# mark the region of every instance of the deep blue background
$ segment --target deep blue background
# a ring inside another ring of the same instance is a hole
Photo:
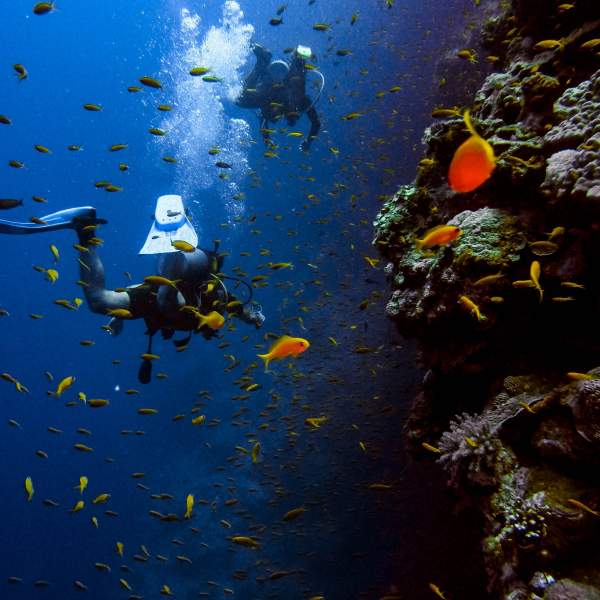
[[[381,270],[369,267],[362,256],[373,256],[371,222],[384,195],[412,179],[421,154],[420,139],[438,90],[435,60],[454,49],[446,40],[464,26],[463,12],[472,2],[398,1],[390,11],[378,1],[290,0],[280,27],[269,26],[278,2],[242,2],[246,22],[255,26],[254,38],[278,54],[299,42],[312,46],[328,85],[318,105],[324,127],[309,156],[299,153],[296,139],[277,134],[279,159],[265,159],[255,116],[225,102],[228,116],[248,119],[255,143],[248,148],[248,165],[260,179],[259,188],[244,180],[244,216],[236,223],[223,205],[223,186],[214,172],[215,185],[194,194],[193,217],[206,247],[217,237],[229,253],[225,271],[237,265],[250,276],[270,273],[270,286],[254,291],[268,318],[262,332],[243,326],[225,333],[226,350],[197,336],[183,354],[157,339],[153,350],[162,356],[154,368],[170,376],[141,387],[135,375],[146,344],[142,322],[127,323],[121,336],[113,340],[98,328],[107,320],[86,310],[67,311],[53,304],[54,299],[81,296],[72,233],[1,237],[0,306],[11,313],[1,319],[0,370],[18,378],[31,392],[20,395],[9,382],[0,381],[3,419],[17,419],[23,429],[5,426],[0,437],[1,472],[0,575],[23,577],[23,585],[1,584],[1,598],[76,598],[73,580],[85,582],[89,599],[128,597],[117,581],[123,576],[138,594],[157,599],[161,584],[168,584],[178,598],[223,597],[223,588],[232,588],[238,598],[375,598],[394,592],[413,599],[430,597],[427,582],[434,581],[457,597],[478,597],[478,567],[471,565],[465,523],[448,515],[448,502],[428,466],[408,466],[401,439],[404,416],[419,375],[411,351],[384,318],[385,282]],[[108,287],[119,287],[154,272],[153,259],[136,255],[148,230],[156,196],[173,190],[177,167],[160,161],[164,152],[146,131],[162,122],[155,105],[173,102],[172,89],[127,93],[140,75],[154,75],[168,83],[178,74],[161,72],[162,58],[170,54],[182,7],[202,15],[201,34],[220,20],[222,2],[184,3],[153,0],[122,2],[61,0],[53,13],[38,18],[31,13],[32,3],[17,0],[4,7],[0,56],[0,113],[12,118],[12,126],[0,125],[0,197],[24,198],[24,206],[0,216],[24,220],[76,205],[93,204],[110,223],[101,230]],[[262,388],[245,401],[231,399],[242,392],[234,380],[254,361],[265,332],[306,336],[313,346],[290,370],[286,364],[275,365],[276,376],[252,371]],[[160,523],[147,515],[150,509],[183,514],[187,493],[214,504],[197,505],[192,522]],[[54,266],[49,243],[60,248],[59,281],[52,286],[31,265]],[[112,402],[108,408],[64,407],[79,391]],[[259,536],[263,546],[258,552],[234,546],[225,538],[237,534]],[[82,474],[90,477],[84,512],[68,514],[80,495],[73,488]],[[76,384],[60,400],[46,394],[66,375],[76,375]],[[233,448],[251,445],[260,439],[263,459],[257,466]],[[194,405],[220,425],[193,427],[190,422]],[[170,561],[135,562],[141,544]],[[280,516],[301,504],[310,510],[296,522],[283,524]],[[294,262],[295,270],[271,273],[263,267],[267,260]],[[103,178],[123,187],[125,191],[109,195],[92,184]],[[303,419],[323,414],[330,419],[320,430],[310,432]],[[299,570],[279,581],[256,582],[276,570]],[[35,498],[27,504],[22,482],[29,474],[35,486]],[[24,63],[30,76],[19,83],[11,70],[14,63]],[[112,494],[109,504],[93,507],[90,500],[103,491]],[[366,490],[372,482],[394,483],[389,493]],[[138,488],[131,472],[144,472],[149,492]],[[242,362],[233,372],[224,372],[229,352]],[[81,454],[72,448],[77,441],[93,446],[95,453]],[[158,408],[159,415],[142,417],[135,411],[142,406]],[[90,113],[80,107],[87,102],[102,104],[103,112]],[[106,149],[117,142],[130,144],[124,152],[110,153]],[[150,493],[172,493],[173,501],[151,500]],[[95,571],[94,562],[110,563],[112,574]],[[313,31],[315,22],[331,23],[330,33]],[[396,85],[403,90],[377,99],[375,94]],[[340,117],[356,110],[365,116],[347,123]],[[35,579],[50,580],[50,589],[33,589]],[[353,349],[366,344],[378,352],[358,355]],[[125,561],[114,550],[117,539],[125,543]],[[12,158],[27,164],[21,171],[6,166]],[[231,577],[236,568],[248,572],[245,582]],[[52,155],[37,154],[34,143],[50,147]],[[48,198],[47,206],[32,202],[32,194]],[[43,498],[55,499],[61,507],[45,508]],[[82,144],[83,152],[67,152],[68,144]],[[191,557],[192,565],[175,560],[177,553]],[[352,56],[337,57],[336,49],[352,49]],[[79,426],[93,431],[91,438],[75,432]],[[368,297],[372,303],[363,312],[358,304]],[[34,455],[38,448],[49,454],[47,461]],[[101,521],[97,531],[89,521],[93,514]],[[351,28],[350,16],[359,10],[359,21]],[[224,507],[227,498],[238,498],[237,506]],[[119,572],[119,564],[128,564],[134,573]],[[96,341],[93,347],[81,347],[83,338]],[[46,426],[60,427],[61,435],[49,433]],[[104,509],[116,510],[118,517],[105,517]],[[131,167],[125,174],[118,170],[120,161]],[[259,249],[268,248],[273,255],[261,258]],[[121,430],[144,431],[145,435],[123,434]],[[304,118],[294,129],[309,129]],[[181,412],[187,419],[171,422]]]

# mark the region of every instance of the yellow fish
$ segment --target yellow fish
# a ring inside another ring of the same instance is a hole
[[[124,546],[122,542],[118,541],[116,543],[116,550],[120,557],[123,557],[123,552]]]
[[[596,379],[596,377],[592,375],[584,373],[573,372],[569,372],[565,375],[571,380],[574,381],[591,380]]]
[[[425,233],[424,238],[416,240],[416,246],[420,249],[449,244],[460,236],[462,232],[458,227],[449,225],[441,225],[431,229]]]
[[[380,261],[381,260],[377,258],[373,258],[366,256],[363,257],[363,258],[372,268],[376,268],[378,264]]]
[[[541,267],[539,261],[532,261],[530,268],[530,274],[531,280],[538,291],[540,297],[539,301],[542,302],[543,300],[543,291],[541,287],[539,282],[539,278],[541,273]]]
[[[110,316],[122,319],[132,318],[133,314],[129,310],[121,308],[116,308],[118,309],[113,309],[109,310],[106,314]]]
[[[305,419],[305,424],[315,428],[318,428],[328,420],[327,417],[310,417]]]
[[[250,548],[255,549],[260,547],[260,543],[253,539],[247,536],[232,536],[231,541],[237,544]]]
[[[424,441],[421,445],[424,449],[430,452],[437,454],[441,454],[441,452],[440,448],[434,446]]]
[[[196,249],[193,245],[183,240],[173,240],[171,243],[172,246],[178,250],[185,252],[194,252]]]
[[[253,447],[251,453],[252,461],[255,465],[258,461],[261,449],[261,445],[260,442],[256,442]]]
[[[493,284],[506,276],[501,273],[497,273],[499,274],[494,274],[483,277],[474,282],[473,286],[485,286]]]
[[[268,353],[256,355],[264,361],[265,365],[265,371],[267,371],[271,361],[276,360],[281,360],[285,358],[293,356],[294,357],[302,353],[308,349],[310,344],[305,338],[292,337],[283,334],[271,347]]]
[[[266,265],[273,270],[278,270],[286,268],[291,269],[295,268],[291,262],[282,262],[276,263],[270,262]]]
[[[27,493],[28,496],[27,499],[30,502],[34,494],[34,490],[31,477],[28,476],[25,480],[25,489]]]
[[[185,519],[189,519],[191,518],[194,505],[194,497],[192,494],[188,494],[186,500],[186,511],[184,517]]]
[[[76,488],[75,489],[79,490],[82,495],[84,491],[87,487],[88,483],[88,478],[85,476],[80,476],[79,481],[79,485],[74,487]]]
[[[196,315],[199,321],[198,329],[204,326],[208,326],[211,330],[218,330],[224,325],[225,321],[224,317],[220,313],[216,311],[212,311],[206,315],[203,315],[199,313]]]
[[[599,46],[600,46],[600,38],[596,38],[587,41],[580,46],[580,49],[587,50],[592,50]]]
[[[445,596],[441,590],[437,585],[433,583],[429,583],[429,586],[430,590],[442,600],[446,600]]]
[[[92,501],[93,505],[98,504],[105,503],[106,502],[110,499],[111,495],[107,493],[103,493],[99,495]]]
[[[75,380],[75,376],[67,376],[60,381],[56,390],[55,395],[59,398],[63,392],[70,388]]]
[[[476,317],[478,321],[482,321],[487,320],[485,316],[481,314],[479,307],[468,297],[464,295],[459,297],[458,302],[467,310]]]
[[[177,282],[162,276],[148,276],[144,278],[145,282],[151,285],[162,286],[168,286],[172,287],[176,289],[177,288],[176,284]]]
[[[54,244],[50,244],[50,249],[55,259],[55,262],[58,262],[60,258],[60,255],[58,249]]]
[[[566,500],[568,502],[576,507],[581,509],[597,517],[600,517],[600,513],[592,509],[588,506],[581,502],[575,499],[570,498]]]
[[[307,512],[307,509],[303,507],[299,507],[291,510],[287,512],[283,515],[282,520],[286,522],[294,520],[300,516],[304,513]]]
[[[462,59],[463,59],[467,60],[472,63],[476,63],[478,62],[476,52],[472,49],[462,49],[457,52],[456,56]]]
[[[547,50],[564,49],[564,44],[563,40],[550,39],[548,40],[544,40],[537,43],[533,46],[533,50],[537,52],[540,51]]]
[[[53,269],[46,269],[45,272],[47,280],[51,282],[51,283],[55,283],[58,279],[59,278],[59,274],[57,270]]]
[[[74,513],[81,511],[84,508],[85,504],[83,500],[79,500],[75,505],[69,512]]]

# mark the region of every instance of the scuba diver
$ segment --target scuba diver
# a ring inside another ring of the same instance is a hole
[[[310,132],[301,145],[302,151],[308,152],[311,144],[319,132],[320,122],[315,106],[324,88],[324,76],[314,68],[310,72],[321,78],[321,86],[316,98],[312,100],[306,95],[306,61],[312,57],[311,48],[300,45],[294,50],[290,64],[282,60],[271,61],[272,54],[262,46],[254,44],[253,51],[256,57],[256,64],[244,83],[243,91],[236,101],[237,105],[243,108],[260,108],[260,127],[266,144],[271,145],[268,124],[278,122],[283,116],[292,127],[305,112],[311,123]]]
[[[92,312],[112,316],[111,322],[103,328],[116,337],[121,331],[125,320],[143,318],[147,327],[148,347],[138,374],[141,383],[150,383],[152,368],[152,341],[154,334],[160,331],[164,339],[171,339],[176,331],[188,331],[188,336],[181,340],[173,340],[177,350],[183,350],[190,341],[192,333],[202,332],[206,338],[211,338],[224,323],[223,313],[227,313],[259,328],[265,320],[260,305],[252,300],[252,287],[241,279],[225,276],[220,272],[224,257],[218,254],[218,244],[210,251],[197,248],[198,237],[186,215],[181,197],[174,194],[158,197],[151,229],[139,254],[158,254],[157,275],[146,277],[144,283],[114,290],[105,288],[104,267],[95,248],[103,242],[95,236],[98,225],[108,222],[97,217],[94,207],[78,207],[60,211],[44,217],[35,223],[23,223],[0,220],[0,233],[15,234],[26,234],[74,228],[80,242],[74,246],[79,251],[80,279],[88,306]],[[230,279],[249,288],[249,298],[243,303],[227,291],[223,279]]]

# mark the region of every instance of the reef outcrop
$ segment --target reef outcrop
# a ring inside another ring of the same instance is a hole
[[[462,505],[479,509],[483,516],[482,547],[491,596],[508,600],[600,599],[600,569],[593,541],[600,531],[600,344],[600,10],[595,2],[583,0],[575,4],[514,0],[506,13],[488,20],[482,38],[496,71],[488,75],[469,106],[478,133],[491,144],[498,161],[491,179],[472,193],[454,193],[447,184],[447,171],[454,152],[469,135],[459,111],[436,110],[439,117],[423,134],[427,150],[413,183],[403,186],[385,202],[374,222],[376,245],[384,258],[392,292],[385,309],[403,334],[418,341],[418,361],[426,372],[405,429],[415,457],[436,459]],[[450,244],[424,251],[415,243],[427,230],[441,224],[457,225],[463,234]],[[533,280],[533,263],[540,263],[539,286]]]

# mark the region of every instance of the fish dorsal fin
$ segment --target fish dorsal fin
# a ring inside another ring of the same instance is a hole
[[[270,351],[272,351],[279,347],[286,342],[292,339],[292,337],[287,335],[282,335],[280,338],[274,341],[270,349]]]
[[[423,238],[424,238],[433,233],[443,228],[447,227],[451,227],[453,226],[443,223],[445,224],[440,224],[433,227],[428,230],[423,234]]]

